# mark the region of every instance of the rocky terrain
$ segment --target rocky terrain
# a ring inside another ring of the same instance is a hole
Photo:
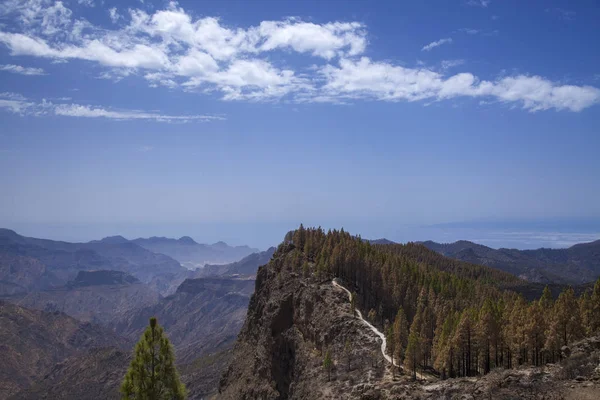
[[[31,292],[20,295],[6,297],[6,300],[28,308],[49,311],[59,311],[83,321],[101,324],[108,327],[112,327],[115,321],[131,316],[141,309],[157,304],[161,298],[159,293],[147,285],[142,283],[132,276],[120,271],[106,271],[80,271],[74,280],[59,288]]]
[[[495,249],[468,241],[459,241],[452,243],[444,244],[428,241],[421,243],[426,247],[446,256],[471,263],[493,267],[510,273],[532,282],[549,283],[563,283],[580,284],[597,279],[600,275],[600,240],[589,243],[581,243],[565,249],[539,249],[535,250]]]
[[[329,280],[316,284],[311,284],[285,266],[280,259],[276,258],[260,269],[257,275],[256,291],[251,300],[246,321],[234,349],[233,362],[224,374],[220,384],[220,398],[228,399],[257,398],[269,399],[292,398],[304,399],[313,398],[336,399],[350,387],[382,379],[387,374],[377,337],[359,320],[351,314],[347,294],[333,286]],[[330,382],[322,365],[325,351],[330,351],[334,360]],[[348,358],[344,351],[347,340],[349,344],[350,353]]]
[[[11,400],[36,400],[40,399],[57,400],[72,400],[121,399],[119,390],[122,380],[131,360],[131,351],[125,351],[112,347],[103,348],[95,348],[87,352],[70,357],[52,367],[43,377],[30,387],[10,397]],[[204,399],[215,394],[222,371],[230,361],[231,353],[230,349],[204,356],[187,363],[178,362],[177,366],[181,377],[188,391],[188,399]]]
[[[32,384],[44,376],[47,370],[57,363],[69,357],[84,354],[89,350],[96,347],[113,346],[124,349],[130,347],[129,343],[97,325],[81,322],[60,312],[47,312],[27,309],[7,302],[0,301],[0,350],[2,354],[2,361],[0,371],[0,398],[5,398]]]

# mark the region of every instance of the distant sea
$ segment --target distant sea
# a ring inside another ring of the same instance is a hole
[[[600,219],[576,220],[497,221],[466,222],[402,228],[395,233],[397,242],[431,240],[442,243],[448,243],[460,240],[467,240],[494,248],[534,249],[539,248],[562,248],[569,247],[575,244],[600,240]]]

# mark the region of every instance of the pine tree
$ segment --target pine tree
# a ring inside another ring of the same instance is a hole
[[[162,328],[157,322],[156,318],[152,317],[148,326],[136,345],[133,358],[121,386],[122,399],[130,400],[147,399],[151,400],[174,399],[180,400],[186,398],[186,390],[184,385],[180,380],[178,373],[174,364],[175,359],[172,347]]]
[[[349,338],[347,338],[345,342],[344,350],[344,354],[347,362],[347,371],[351,371],[352,351],[351,343],[350,342]]]
[[[333,364],[332,358],[331,357],[330,350],[328,349],[325,354],[325,356],[323,362],[323,366],[326,371],[327,371],[328,375],[328,381],[330,381],[331,371]]]
[[[591,334],[596,334],[600,333],[600,277],[595,283],[591,297],[591,303],[590,322],[589,322]]]
[[[405,313],[401,306],[398,310],[393,326],[393,330],[395,342],[395,355],[399,365],[402,363],[404,359],[405,350],[408,343],[409,328]]]
[[[413,380],[416,380],[416,376],[418,361],[420,357],[420,342],[417,330],[412,328],[412,325],[411,330],[409,335],[408,342],[404,363],[404,367],[412,371]]]

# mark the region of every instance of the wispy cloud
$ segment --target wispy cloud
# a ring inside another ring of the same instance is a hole
[[[110,109],[97,106],[84,105],[72,103],[68,104],[64,103],[57,104],[46,100],[39,102],[32,101],[18,94],[5,92],[0,94],[0,109],[24,116],[45,116],[52,115],[68,117],[91,118],[100,118],[120,121],[135,120],[144,120],[160,122],[190,122],[194,121],[205,122],[225,120],[225,116],[215,115],[173,115],[137,110],[122,110]]]
[[[560,18],[566,21],[572,21],[574,20],[576,16],[576,12],[574,11],[564,9],[556,7],[554,8],[546,8],[545,11],[552,14],[556,15]]]
[[[151,120],[161,122],[177,122],[204,121],[223,120],[225,117],[205,115],[181,115],[183,116],[161,114],[136,110],[112,110],[99,107],[93,107],[88,105],[70,104],[62,104],[54,107],[54,114],[63,116],[89,118],[104,118],[118,120]]]
[[[9,64],[0,65],[0,71],[4,71],[17,74],[26,75],[47,75],[43,69],[39,68],[24,67],[19,65]]]
[[[461,59],[456,59],[454,60],[443,60],[441,63],[441,67],[444,71],[445,70],[458,66],[463,65],[465,62],[465,60]]]
[[[136,150],[139,152],[149,152],[153,150],[153,146],[152,146],[145,145],[140,147]]]
[[[115,7],[108,9],[110,19],[113,23],[117,23],[122,17],[118,12],[116,7]]]
[[[422,51],[429,51],[444,44],[449,44],[453,42],[452,38],[444,38],[430,43],[424,46],[421,50]]]
[[[491,0],[468,0],[466,4],[470,6],[480,7],[485,8],[489,6],[490,3],[491,5]]]

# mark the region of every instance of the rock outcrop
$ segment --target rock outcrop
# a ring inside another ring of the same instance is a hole
[[[231,364],[220,382],[220,398],[229,399],[293,399],[338,399],[348,386],[365,385],[384,376],[386,372],[377,337],[359,320],[351,314],[347,294],[333,286],[330,280],[315,283],[290,270],[277,255],[273,260],[258,270],[255,292],[250,302],[247,319],[238,337]],[[330,381],[323,367],[323,357],[328,350],[333,357],[333,364]]]

